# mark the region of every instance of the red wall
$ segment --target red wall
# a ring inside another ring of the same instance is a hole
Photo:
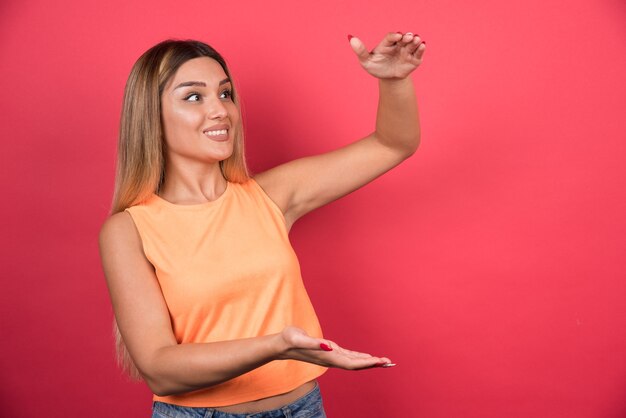
[[[411,159],[365,188],[304,217],[294,226],[291,237],[302,264],[303,276],[327,336],[346,347],[391,357],[398,367],[357,372],[331,370],[320,379],[329,417],[499,418],[504,417],[623,417],[626,413],[626,216],[626,5],[620,0],[549,2],[382,1],[246,2],[65,1],[56,2],[4,0],[0,8],[0,114],[2,119],[1,188],[2,339],[0,360],[2,416],[19,417],[48,416],[149,417],[151,396],[145,385],[125,382],[115,367],[110,331],[112,312],[97,250],[97,233],[107,214],[113,185],[115,147],[123,87],[132,64],[145,49],[167,37],[200,38],[226,55],[243,96],[250,164],[255,173],[297,157],[328,151],[367,135],[374,127],[378,84],[361,69],[347,42],[347,33],[361,37],[371,49],[387,31],[414,31],[428,42],[424,63],[414,74],[423,128],[421,149]]]

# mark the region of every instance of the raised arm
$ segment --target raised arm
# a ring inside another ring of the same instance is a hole
[[[140,238],[130,215],[125,211],[110,217],[101,228],[99,239],[101,258],[114,312],[122,337],[135,364],[153,393],[164,396],[196,390],[221,383],[252,370],[274,360],[295,359],[325,366],[356,370],[390,363],[389,358],[372,356],[344,349],[331,340],[310,337],[300,329],[288,325],[281,333],[258,337],[219,342],[178,344],[172,330],[167,306],[163,298],[153,267],[144,255]],[[323,350],[320,344],[331,346],[332,351]]]
[[[323,154],[297,159],[255,175],[255,179],[283,211],[289,227],[299,218],[310,211],[348,194],[370,182],[399,164],[416,151],[420,141],[420,127],[418,110],[414,87],[409,74],[420,65],[426,47],[420,38],[410,33],[394,33],[387,33],[383,41],[369,53],[363,43],[355,37],[350,37],[350,44],[364,69],[378,80],[379,96],[375,131],[362,139],[338,149]]]

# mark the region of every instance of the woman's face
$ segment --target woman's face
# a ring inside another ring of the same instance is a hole
[[[170,162],[180,162],[194,160],[210,163],[227,159],[233,153],[234,131],[239,121],[239,112],[231,97],[232,85],[219,63],[212,58],[201,57],[192,59],[182,64],[165,87],[161,97],[161,111],[162,123],[167,149],[167,157]]]

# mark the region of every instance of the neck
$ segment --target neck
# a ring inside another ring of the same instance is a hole
[[[221,172],[218,162],[208,164],[204,162],[192,162],[186,161],[184,165],[170,162],[166,162],[165,174],[165,178],[159,193],[162,198],[176,204],[191,204],[202,203],[208,201],[213,201],[223,194],[227,186],[227,182]]]

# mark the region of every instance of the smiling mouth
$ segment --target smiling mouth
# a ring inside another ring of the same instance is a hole
[[[222,129],[220,130],[213,130],[205,131],[204,134],[211,139],[220,141],[224,141],[228,139],[228,129]]]

